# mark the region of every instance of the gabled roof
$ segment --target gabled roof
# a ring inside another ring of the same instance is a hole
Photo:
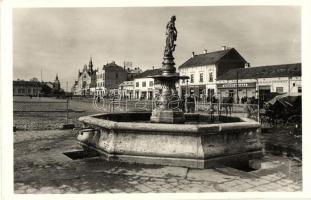
[[[248,62],[233,48],[228,49],[201,54],[195,55],[187,60],[186,62],[179,66],[179,69],[190,67],[198,66],[202,66],[206,65],[215,64],[219,61],[227,54],[230,52],[235,51],[243,61]]]
[[[162,73],[162,69],[161,68],[157,68],[159,69],[147,70],[139,74],[135,77],[135,79],[140,78],[147,78],[149,76],[160,75]]]
[[[104,65],[102,69],[104,70],[108,70],[119,71],[124,70],[124,68],[118,65],[114,62],[110,62],[112,63],[109,63],[105,65]]]
[[[228,71],[217,78],[217,80],[233,80],[237,79],[237,77],[240,79],[246,79],[263,78],[284,77],[301,76],[301,63],[295,63],[293,64],[289,64],[273,65],[265,66],[253,67],[245,68],[233,69]]]

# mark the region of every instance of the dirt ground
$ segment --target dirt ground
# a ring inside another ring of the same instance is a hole
[[[14,135],[14,192],[20,194],[44,194],[83,193],[148,193],[221,192],[242,192],[295,191],[302,191],[302,171],[301,162],[290,158],[268,154],[262,159],[262,168],[258,170],[247,172],[228,167],[222,167],[211,169],[192,169],[181,167],[177,167],[135,164],[114,162],[108,162],[98,157],[80,159],[72,160],[63,153],[82,150],[77,144],[75,134],[69,130],[46,130],[44,131],[17,131]]]

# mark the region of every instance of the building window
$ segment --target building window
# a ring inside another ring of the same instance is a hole
[[[185,83],[185,79],[182,79],[182,83]]]
[[[209,82],[213,82],[213,73],[211,71],[209,74]]]
[[[31,94],[31,90],[32,89],[28,88],[28,94]]]
[[[200,78],[199,82],[203,82],[203,73],[200,73]]]
[[[295,87],[295,83],[293,83],[293,87]]]
[[[190,77],[190,83],[194,83],[194,74],[191,74]]]
[[[139,82],[136,82],[136,87],[139,87]]]
[[[229,90],[229,97],[234,97],[234,90]]]
[[[276,92],[279,93],[283,93],[283,87],[276,87]]]
[[[142,87],[146,87],[146,82],[144,82],[146,81],[142,82]]]
[[[116,78],[118,78],[118,73],[116,73]]]
[[[298,93],[301,93],[302,91],[302,87],[298,87]]]
[[[149,84],[150,87],[154,86],[153,85],[153,81],[150,81]]]

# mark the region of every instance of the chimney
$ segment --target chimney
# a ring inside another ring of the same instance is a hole
[[[207,49],[206,49],[202,52],[205,54],[207,54]]]
[[[245,68],[249,68],[250,67],[250,63],[245,63]]]
[[[222,50],[227,50],[227,46],[222,46]]]
[[[192,57],[196,56],[195,55],[195,52],[192,52]]]
[[[154,66],[152,66],[153,71],[154,70]]]

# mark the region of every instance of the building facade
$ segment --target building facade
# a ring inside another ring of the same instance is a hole
[[[62,91],[61,86],[57,73],[54,82],[39,82],[37,78],[33,78],[29,81],[19,80],[13,81],[13,96],[34,96],[49,95],[49,96],[61,93],[63,90]]]
[[[125,81],[119,85],[119,94],[120,94],[122,98],[131,99],[135,98],[134,97],[134,81]]]
[[[39,96],[39,93],[40,95],[42,89],[42,85],[41,82],[33,81],[15,80],[17,81],[13,81],[13,96]]]
[[[98,71],[93,69],[93,65],[92,58],[90,58],[89,64],[88,66],[85,64],[82,71],[79,70],[78,73],[78,80],[76,80],[72,88],[72,91],[73,95],[79,95],[83,96],[92,95],[95,91],[90,88],[94,88],[96,85],[96,72]]]
[[[160,87],[159,83],[155,82],[154,78],[150,78],[149,76],[160,75],[162,71],[160,70],[162,69],[155,69],[151,70],[147,70],[137,76],[134,80],[134,98],[139,99],[148,99],[150,100],[154,98],[158,94],[161,92],[161,85]]]
[[[97,77],[96,83],[94,89],[95,92],[96,90],[96,95],[101,96],[103,96],[109,93],[118,93],[119,85],[125,81],[127,80],[127,71],[122,67],[118,65],[113,61],[114,62],[108,63],[101,68],[98,72],[96,77]]]
[[[240,68],[244,68],[249,63],[233,48],[228,48],[224,47],[222,51],[209,52],[209,53],[205,50],[203,54],[195,55],[194,52],[191,58],[190,58],[180,66],[178,68],[179,74],[183,76],[187,76],[191,79],[185,80],[180,80],[179,85],[179,92],[182,96],[188,93],[192,93],[199,98],[203,98],[203,96],[213,96],[217,91],[216,79],[223,74],[229,70],[234,69]]]
[[[242,69],[234,69],[229,71],[225,73],[217,79],[217,84],[218,94],[222,97],[227,97],[229,96],[234,98],[236,103],[240,99],[247,97],[255,97],[256,99],[259,97],[261,101],[267,100],[272,93],[278,94],[287,93],[299,93],[302,91],[301,78],[301,63],[297,63],[293,64],[288,64],[265,66],[244,68]]]

